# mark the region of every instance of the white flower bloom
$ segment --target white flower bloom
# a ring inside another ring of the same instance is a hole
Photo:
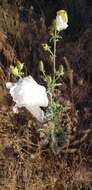
[[[45,87],[41,85],[40,85],[30,76],[26,77],[21,79],[20,78],[18,82],[14,83],[7,82],[6,85],[7,88],[10,89],[10,93],[12,97],[14,102],[16,103],[14,109],[13,107],[14,112],[17,112],[17,108],[20,107],[24,107],[30,111],[33,115],[35,117],[40,121],[43,121],[44,117],[44,113],[42,109],[39,107],[47,107],[48,105],[48,99]]]
[[[62,10],[61,10],[57,12],[56,21],[56,27],[57,31],[60,31],[66,29],[68,26],[67,22],[68,24],[68,17],[66,11]]]

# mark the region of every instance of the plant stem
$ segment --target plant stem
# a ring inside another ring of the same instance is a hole
[[[54,41],[54,46],[53,59],[53,77],[55,80],[56,67],[56,30],[55,28]]]
[[[51,55],[51,56],[55,56],[54,55],[50,49],[49,50],[49,51]]]

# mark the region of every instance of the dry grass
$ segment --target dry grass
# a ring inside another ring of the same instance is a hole
[[[20,23],[20,27],[17,33],[12,30],[12,47],[9,44],[5,35],[0,32],[0,57],[2,58],[0,64],[0,134],[0,190],[92,190],[92,118],[92,109],[90,105],[84,103],[92,98],[91,94],[92,78],[91,74],[92,70],[91,57],[91,32],[85,33],[83,38],[80,39],[79,42],[66,44],[61,51],[61,44],[58,45],[57,57],[59,57],[58,62],[60,63],[64,54],[70,61],[70,71],[74,70],[73,71],[73,86],[70,85],[70,77],[69,73],[65,67],[66,70],[63,82],[62,88],[60,92],[62,102],[63,95],[67,101],[72,103],[69,112],[61,114],[61,119],[68,133],[66,140],[68,145],[63,150],[61,146],[60,153],[56,155],[53,153],[49,145],[45,147],[42,146],[42,142],[38,130],[40,128],[45,130],[46,128],[33,119],[29,113],[25,110],[20,110],[19,116],[12,113],[12,102],[6,91],[5,84],[11,78],[9,70],[10,64],[15,64],[16,57],[14,51],[15,47],[19,59],[29,64],[26,65],[28,73],[30,74],[33,65],[33,72],[36,76],[38,73],[37,69],[38,59],[45,61],[46,70],[48,70],[49,60],[48,54],[44,56],[42,51],[40,47],[41,42],[45,42],[48,38],[44,18],[41,18],[39,23],[36,24],[36,20],[32,17],[32,11],[30,8],[30,15],[32,27],[30,32],[28,23]],[[89,43],[88,47],[86,46],[87,51],[85,53],[85,49],[86,39]],[[30,58],[32,52],[32,64],[30,65]],[[8,25],[8,30],[12,29]],[[47,124],[47,129],[51,127]],[[88,76],[88,80],[85,79],[87,75]],[[48,135],[48,129],[45,134]],[[13,34],[13,32],[17,34],[20,34],[18,35]],[[39,25],[37,29],[37,24]]]
[[[19,115],[14,116],[10,110],[7,114],[3,113],[1,114],[0,119],[1,126],[0,131],[1,136],[0,141],[0,188],[3,190],[60,190],[65,190],[82,189],[82,185],[90,189],[91,189],[91,181],[92,177],[91,168],[91,164],[90,166],[91,159],[89,159],[87,155],[83,155],[81,151],[77,150],[77,153],[71,154],[66,153],[57,155],[56,156],[52,153],[50,149],[42,149],[40,142],[39,134],[37,132],[38,127],[40,127],[39,124],[32,120],[29,114],[22,111]]]

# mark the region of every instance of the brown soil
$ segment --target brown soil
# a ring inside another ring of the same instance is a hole
[[[11,76],[10,71],[10,65],[15,65],[17,59],[25,63],[25,75],[32,74],[36,80],[41,82],[40,75],[38,68],[38,61],[43,60],[48,74],[51,70],[48,53],[44,55],[40,45],[48,40],[49,36],[45,22],[45,18],[41,16],[38,21],[37,15],[32,7],[28,9],[29,21],[24,22],[20,15],[19,7],[14,5],[13,4],[7,4],[7,6],[1,5],[0,8],[0,28],[0,189],[3,190],[85,190],[92,190],[92,29],[88,28],[81,32],[77,40],[71,40],[65,36],[62,41],[58,43],[57,52],[57,68],[60,63],[64,64],[65,74],[62,82],[62,88],[58,90],[57,97],[58,95],[62,103],[64,101],[70,106],[68,111],[61,114],[61,119],[67,131],[66,142],[63,144],[58,153],[54,154],[54,153],[49,146],[43,146],[41,137],[38,129],[44,129],[46,134],[48,133],[48,128],[52,127],[50,122],[46,126],[41,124],[32,117],[28,111],[21,108],[19,114],[14,114],[12,111],[13,102],[7,91],[6,86],[6,81],[15,81],[14,77]]]

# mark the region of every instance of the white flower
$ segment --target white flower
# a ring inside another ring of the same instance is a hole
[[[17,108],[20,107],[24,107],[30,111],[33,115],[36,118],[40,121],[42,122],[44,118],[44,113],[42,109],[39,107],[47,107],[48,105],[48,99],[45,87],[41,85],[40,85],[30,76],[26,77],[21,79],[20,78],[18,82],[14,83],[7,82],[6,85],[7,88],[10,89],[10,93],[12,97],[14,102],[16,103],[14,109],[13,107],[14,112],[17,112]]]
[[[56,21],[56,27],[57,31],[60,31],[66,29],[68,26],[67,22],[68,24],[68,19],[67,12],[63,10],[61,10],[57,12]]]
[[[68,26],[68,24],[64,22],[61,16],[56,16],[56,25],[57,31],[60,31],[66,29]]]

